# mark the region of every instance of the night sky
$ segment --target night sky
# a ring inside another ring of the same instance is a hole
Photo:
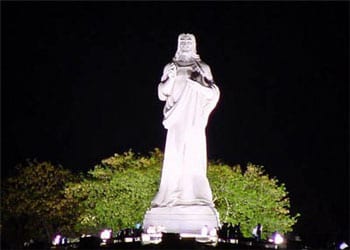
[[[304,238],[321,236],[325,233],[335,237],[349,237],[349,129],[348,125],[349,63],[349,2],[195,2],[191,3],[131,2],[1,2],[1,105],[2,179],[14,173],[14,166],[28,158],[49,161],[73,170],[86,172],[103,159],[131,148],[136,152],[146,153],[157,147],[164,150],[166,132],[161,123],[163,103],[157,98],[157,87],[164,67],[175,55],[178,33],[193,33],[197,39],[197,49],[202,59],[210,66],[215,80],[221,91],[221,99],[211,115],[207,129],[208,157],[233,165],[250,162],[264,166],[267,173],[285,183],[291,199],[292,213],[300,212],[302,216],[295,228]]]

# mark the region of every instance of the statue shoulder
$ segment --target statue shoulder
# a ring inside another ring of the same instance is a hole
[[[210,68],[208,64],[203,61],[199,61],[199,63],[202,68],[202,69],[206,70],[210,70]]]
[[[172,62],[171,62],[167,64],[166,64],[163,69],[163,76],[166,75],[170,68],[171,68]]]
[[[209,67],[207,63],[201,60],[197,62],[202,66],[206,66]]]
[[[165,65],[164,70],[169,69],[173,64],[173,62],[169,62],[169,63]]]
[[[204,76],[209,82],[213,83],[213,78],[210,67],[209,66],[209,65],[202,61],[200,61],[198,62],[200,66],[204,73]]]

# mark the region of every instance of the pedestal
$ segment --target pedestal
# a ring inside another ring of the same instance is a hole
[[[171,233],[179,233],[200,234],[203,227],[207,226],[209,231],[214,228],[218,229],[220,225],[218,213],[215,208],[209,206],[193,205],[187,206],[161,207],[152,208],[146,212],[143,223],[143,229],[146,230],[150,226],[160,227],[164,228],[164,232]]]

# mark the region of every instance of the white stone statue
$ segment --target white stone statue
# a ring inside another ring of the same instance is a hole
[[[212,194],[206,174],[207,170],[207,162],[206,139],[205,130],[209,115],[218,102],[220,93],[218,88],[214,83],[212,75],[209,66],[202,61],[196,51],[196,41],[194,35],[190,34],[180,34],[178,38],[178,46],[177,51],[171,63],[167,64],[164,69],[161,81],[158,86],[158,95],[160,100],[166,102],[163,110],[164,116],[163,125],[167,130],[167,134],[161,180],[159,190],[151,204],[152,208],[196,205],[203,205],[213,207]]]

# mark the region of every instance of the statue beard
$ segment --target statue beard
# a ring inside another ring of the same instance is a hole
[[[182,52],[179,56],[178,60],[179,59],[181,61],[187,62],[192,61],[195,59],[192,57],[192,53],[190,52]]]

